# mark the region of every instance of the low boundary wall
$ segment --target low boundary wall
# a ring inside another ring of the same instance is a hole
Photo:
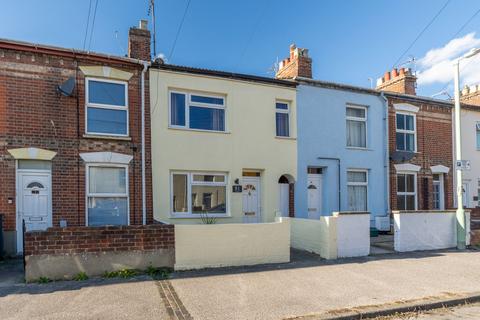
[[[175,238],[173,225],[155,224],[151,225],[138,225],[127,226],[50,228],[44,231],[25,232],[25,276],[27,281],[32,281],[42,277],[47,277],[51,279],[70,279],[80,272],[84,272],[89,276],[101,275],[106,271],[115,271],[123,269],[145,269],[149,266],[158,267],[174,267]]]
[[[293,248],[304,250],[315,253],[326,259],[330,259],[365,256],[369,255],[370,249],[370,214],[367,212],[336,212],[331,216],[322,216],[319,220],[295,218],[285,218],[290,220],[291,226],[291,244]]]
[[[456,247],[457,243],[456,222],[456,212],[453,210],[445,211],[393,211],[394,219],[394,243],[395,251],[404,252],[422,250],[433,250],[451,248]],[[466,217],[467,232],[469,231],[470,217],[470,213],[466,210]],[[470,238],[467,233],[467,246],[469,243]]]
[[[175,270],[202,269],[200,268],[235,266],[290,262],[290,224],[288,219],[278,218],[275,223],[238,224],[175,225]]]

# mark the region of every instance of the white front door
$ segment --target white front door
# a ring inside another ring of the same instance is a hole
[[[260,200],[261,202],[260,193],[260,177],[243,177],[242,182],[243,212],[244,218],[244,222],[249,223],[254,223],[261,222],[261,215]]]
[[[45,230],[52,225],[51,187],[51,175],[49,171],[44,171],[18,170],[17,175],[17,252],[23,252],[23,232],[22,223],[25,222],[26,231],[30,231]]]
[[[289,215],[289,184],[287,183],[279,183],[279,208],[282,217],[288,217]]]
[[[308,218],[313,219],[317,219],[321,216],[322,204],[322,174],[308,174],[307,179],[308,206]]]

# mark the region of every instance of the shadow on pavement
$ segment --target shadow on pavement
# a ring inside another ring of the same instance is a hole
[[[425,251],[417,252],[386,254],[355,258],[344,258],[333,260],[327,260],[316,254],[291,248],[291,261],[287,263],[273,264],[266,264],[250,266],[213,268],[209,268],[197,270],[183,271],[178,271],[174,273],[172,278],[189,278],[215,276],[229,274],[238,274],[245,273],[264,272],[282,270],[328,266],[347,264],[366,264],[374,261],[408,259],[420,259],[441,256],[448,252],[462,252],[454,249],[447,250]],[[469,250],[465,250],[467,253]]]

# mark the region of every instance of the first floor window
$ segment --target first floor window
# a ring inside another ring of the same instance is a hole
[[[410,114],[396,113],[396,149],[399,151],[404,151],[415,152],[416,150],[416,117]]]
[[[411,173],[401,173],[397,175],[397,204],[398,210],[416,210],[416,201],[417,195],[416,178],[415,174]]]
[[[367,200],[368,178],[368,172],[365,170],[352,170],[347,172],[348,199],[348,205],[349,211],[367,211]]]
[[[128,225],[128,201],[129,203],[127,180],[127,166],[87,166],[87,175],[88,180],[87,187],[88,226]]]
[[[276,136],[279,137],[289,137],[289,104],[285,102],[277,102],[276,105]]]
[[[172,210],[174,214],[188,214],[201,216],[203,214],[227,214],[227,178],[226,174],[218,173],[205,173],[183,172],[174,172],[172,175]]]
[[[86,80],[86,133],[110,135],[117,135],[124,136],[128,135],[128,100],[127,96],[128,86],[126,82],[107,80],[103,80],[88,78]]]
[[[367,138],[366,130],[367,124],[367,108],[363,107],[351,106],[346,107],[346,127],[347,143],[347,147],[366,148],[367,144],[366,142]]]
[[[480,122],[477,122],[476,125],[476,146],[477,150],[480,150]]]
[[[170,126],[179,127],[190,129],[194,129],[212,131],[225,131],[225,100],[223,97],[215,96],[210,96],[180,92],[171,92],[170,93]]]

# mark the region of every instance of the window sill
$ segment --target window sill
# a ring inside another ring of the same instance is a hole
[[[181,127],[177,127],[169,126],[168,129],[175,130],[183,131],[200,132],[205,133],[224,134],[231,134],[231,132],[227,131],[208,130],[199,129],[185,128]]]
[[[170,214],[169,218],[172,219],[201,219],[202,217],[201,215],[183,214]],[[208,217],[206,216],[203,217],[210,218],[231,218],[231,215],[229,214],[208,214]]]
[[[347,145],[346,149],[350,150],[365,151],[373,151],[373,149],[361,147],[348,147]]]
[[[286,140],[298,140],[294,137],[278,136],[275,136],[275,139]]]
[[[127,136],[116,136],[108,135],[90,134],[85,134],[84,133],[83,138],[90,139],[97,139],[114,140],[127,141],[131,141],[132,139],[131,137]]]

